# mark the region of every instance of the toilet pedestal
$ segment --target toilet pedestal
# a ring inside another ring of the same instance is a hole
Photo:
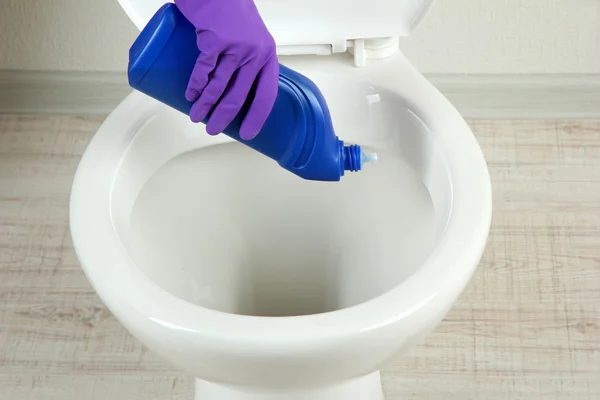
[[[309,400],[384,400],[379,370],[369,375],[349,381],[343,383],[335,386],[330,386],[316,389],[298,390],[281,390],[263,391],[259,392],[255,391],[245,391],[239,388],[235,389],[196,379],[195,400]]]

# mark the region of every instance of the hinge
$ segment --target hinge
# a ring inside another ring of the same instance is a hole
[[[349,46],[349,51],[354,57],[354,64],[358,67],[364,67],[367,60],[372,60],[386,58],[396,53],[399,49],[399,37],[393,37],[391,38],[367,39],[357,39],[353,41],[351,46]]]
[[[379,59],[391,56],[399,49],[399,40],[396,36],[392,38],[364,39],[345,40],[332,44],[285,45],[281,45],[277,47],[277,54],[286,56],[301,55],[316,55],[323,56],[348,52],[354,56],[354,64],[358,67],[364,67],[368,59]]]

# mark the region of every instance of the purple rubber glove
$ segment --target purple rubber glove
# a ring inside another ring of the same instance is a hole
[[[240,127],[240,137],[245,140],[253,139],[262,128],[273,107],[278,91],[279,63],[276,54],[275,41],[267,29],[255,5],[253,0],[175,0],[175,3],[184,16],[195,26],[197,34],[197,45],[201,53],[194,69],[185,94],[188,101],[194,102],[190,114],[190,119],[194,122],[201,122],[209,117],[206,129],[209,134],[214,135],[221,133],[234,119],[246,101],[252,88],[255,87],[255,96]]]

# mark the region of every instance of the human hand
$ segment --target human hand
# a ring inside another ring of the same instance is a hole
[[[190,112],[190,119],[194,122],[201,122],[209,117],[206,129],[209,134],[214,135],[221,133],[238,114],[252,90],[255,95],[240,128],[240,137],[245,140],[253,139],[262,128],[273,107],[278,92],[279,64],[276,54],[275,41],[267,29],[252,0],[174,0],[181,13],[196,27],[198,48],[201,52],[193,71],[185,95],[187,100],[194,103]]]

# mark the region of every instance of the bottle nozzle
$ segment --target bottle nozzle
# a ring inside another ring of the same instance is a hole
[[[354,172],[359,171],[362,169],[363,164],[377,161],[378,159],[377,153],[365,153],[359,145],[350,145],[344,147],[344,169],[350,171]]]

